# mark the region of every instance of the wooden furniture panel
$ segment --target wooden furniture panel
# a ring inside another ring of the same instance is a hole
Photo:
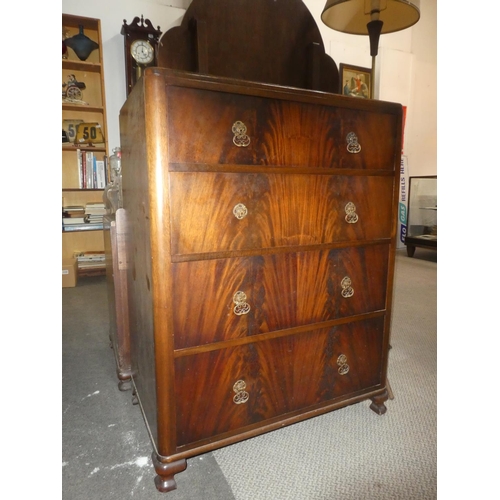
[[[400,105],[242,81],[191,74],[160,68],[149,68],[135,86],[120,113],[124,205],[127,227],[127,257],[133,387],[154,443],[155,482],[160,492],[175,489],[174,475],[185,468],[187,458],[366,399],[372,400],[371,409],[380,415],[386,412],[388,354],[397,221],[402,109]],[[334,138],[323,126],[329,112],[336,131],[356,127],[361,151],[350,153],[365,158],[342,169],[343,132]],[[235,145],[226,125],[234,123],[231,109],[248,111],[246,119],[257,131],[254,147]],[[185,97],[211,94],[218,96],[195,101],[196,116]],[[284,147],[278,145],[295,130],[301,132]],[[339,159],[330,163],[331,151],[338,151]]]
[[[392,195],[394,187],[394,177],[378,176],[351,176],[302,175],[213,173],[170,173],[170,183],[172,206],[172,253],[179,256],[211,252],[247,250],[324,244],[350,240],[363,240],[389,238],[391,234]],[[349,203],[353,203],[359,220],[355,223],[349,223],[346,219]],[[242,219],[238,219],[233,212],[238,204],[243,204],[249,213]],[[371,197],[363,195],[370,190]]]
[[[176,349],[180,349],[328,321],[342,317],[384,310],[386,296],[377,291],[385,289],[389,244],[364,247],[293,253],[282,253],[241,258],[207,260],[178,263],[173,266],[173,301],[176,305],[173,315],[174,340]],[[235,296],[239,290],[245,293],[248,312],[240,313]],[[345,293],[341,283],[346,276],[351,278],[353,294]],[[196,314],[193,314],[193,304],[196,304]]]
[[[397,135],[393,133],[399,126],[399,118],[392,114],[385,114],[361,110],[343,110],[342,114],[340,136],[343,140],[340,149],[339,167],[347,169],[394,169],[394,155],[400,146]],[[348,139],[350,133],[356,134],[355,143],[359,145],[359,152],[354,154],[349,152]]]
[[[233,94],[189,88],[170,87],[168,91],[169,155],[171,163],[215,164],[244,164],[296,167],[375,169],[389,169],[393,168],[394,136],[389,140],[384,139],[395,129],[394,116],[361,111],[340,110],[336,108],[277,99]],[[244,124],[248,144],[238,147],[234,143],[235,134],[233,126],[237,121]],[[349,153],[347,138],[350,133],[355,133],[360,147],[357,153]]]
[[[311,106],[272,99],[197,89],[186,89],[173,87],[168,90],[170,107],[168,111],[169,132],[169,152],[170,160],[175,163],[246,164],[284,166],[307,166],[330,167],[338,155],[339,122],[325,106]],[[240,121],[245,125],[249,144],[238,148],[233,141],[234,137],[233,124]],[[318,126],[325,129],[319,141],[315,135]],[[187,126],[187,130],[179,129]]]
[[[202,0],[193,0],[183,18],[181,25],[168,30],[161,38],[157,65],[162,67],[254,82],[259,82],[335,93],[339,92],[339,72],[333,59],[326,53],[320,31],[313,17],[302,0],[271,1],[267,0],[220,0],[209,2]]]
[[[109,315],[110,324],[109,331],[110,342],[114,352],[117,374],[119,381],[119,389],[123,391],[131,389],[131,367],[128,304],[127,281],[127,267],[125,247],[126,243],[125,224],[125,214],[123,209],[119,208],[114,214],[104,216],[104,240],[106,260],[106,269]]]
[[[356,322],[328,329],[322,329],[241,346],[180,357],[175,360],[177,416],[177,442],[180,447],[259,423],[263,425],[266,420],[312,407],[343,396],[374,388],[381,384],[381,372],[383,336],[383,317],[360,322]]]

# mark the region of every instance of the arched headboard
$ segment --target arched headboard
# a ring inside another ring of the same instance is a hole
[[[158,58],[158,66],[163,67],[237,79],[337,93],[339,73],[336,63],[326,52],[317,24],[302,0],[193,0],[186,12],[180,26],[170,29],[161,37]]]

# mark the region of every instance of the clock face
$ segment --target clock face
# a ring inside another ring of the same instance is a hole
[[[148,64],[153,61],[154,57],[154,50],[148,41],[144,40],[135,40],[131,45],[131,54],[134,59],[140,64]]]

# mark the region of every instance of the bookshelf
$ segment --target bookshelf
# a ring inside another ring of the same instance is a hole
[[[82,33],[98,44],[98,48],[92,51],[85,60],[81,60],[72,48],[68,47],[65,56],[63,48],[62,69],[62,118],[63,126],[62,161],[62,206],[64,215],[64,207],[77,206],[86,207],[88,203],[103,202],[104,189],[109,177],[107,162],[108,154],[106,109],[101,30],[100,19],[64,14],[62,18],[63,40]],[[69,228],[62,224],[62,260],[73,258],[76,253],[104,251],[103,225],[94,224],[92,228]],[[88,274],[84,269],[79,269],[79,275]],[[69,142],[65,142],[65,132]],[[105,274],[104,267],[101,274]]]

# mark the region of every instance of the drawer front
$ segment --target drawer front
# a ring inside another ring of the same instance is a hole
[[[384,317],[353,323],[326,330],[317,330],[302,334],[264,341],[242,346],[177,358],[175,362],[175,383],[178,446],[184,445],[232,431],[324,403],[376,386],[381,382],[383,333]]]
[[[233,251],[321,244],[355,240],[371,240],[391,237],[392,217],[393,176],[340,176],[287,174],[181,173],[170,174],[172,256],[223,251]]]
[[[283,100],[172,86],[167,88],[168,95],[169,159],[172,163],[229,164],[264,165],[291,167],[394,169],[394,151],[398,151],[396,119],[394,115]],[[348,135],[354,133],[361,148],[353,147]]]
[[[270,255],[242,258],[220,259],[177,263],[173,265],[173,300],[176,306],[173,312],[175,348],[179,349],[275,331],[385,309],[389,244],[364,247]],[[244,296],[236,295],[242,291]]]
[[[342,145],[339,149],[338,166],[342,168],[361,169],[394,169],[395,156],[401,149],[401,143],[397,133],[397,121],[401,118],[394,115],[386,115],[370,112],[355,110],[343,110],[341,122],[341,131]],[[400,155],[397,160],[399,164]]]

